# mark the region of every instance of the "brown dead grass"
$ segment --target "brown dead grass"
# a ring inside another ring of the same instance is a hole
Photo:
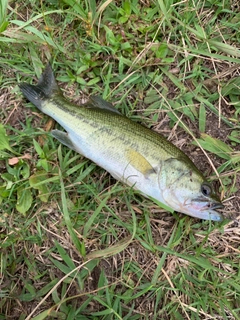
[[[61,294],[63,273],[52,264],[50,258],[63,262],[61,256],[52,250],[55,239],[65,249],[77,267],[81,267],[84,261],[72,244],[70,236],[63,225],[63,219],[56,205],[52,204],[52,208],[46,206],[39,209],[35,215],[35,222],[31,224],[30,228],[32,235],[37,234],[36,226],[37,222],[46,233],[44,246],[32,245],[19,241],[17,256],[25,255],[37,265],[38,271],[46,272],[45,276],[38,282],[35,271],[24,264],[19,264],[14,274],[15,286],[10,294],[12,298],[8,300],[6,311],[6,319],[19,319],[19,314],[24,313],[29,315],[38,305],[38,301],[24,302],[17,299],[26,284],[20,279],[27,279],[31,281],[35,288],[39,290],[51,281],[51,275],[60,280],[56,290]],[[107,275],[109,288],[112,284],[116,284],[116,293],[121,294],[125,292],[127,283],[137,291],[140,281],[151,282],[160,260],[161,256],[144,248],[139,241],[135,240],[123,251],[111,257],[101,259],[99,264],[88,276],[83,290],[79,290],[77,282],[73,279],[69,286],[66,298],[74,297],[73,304],[79,307],[86,299],[88,294],[95,294],[99,290],[98,283],[101,270]],[[196,242],[200,244],[204,241],[204,247],[208,250],[210,246],[217,254],[210,262],[219,269],[218,277],[221,277],[221,269],[230,275],[236,273],[228,263],[222,262],[224,257],[228,257],[237,265],[239,261],[240,219],[228,223],[223,230],[215,229],[208,237],[207,242],[201,231],[195,233]],[[183,269],[187,270],[192,264],[188,261],[169,254],[163,266],[159,281],[165,283],[166,288],[161,288],[166,292],[165,301],[160,302],[164,305],[173,301],[180,301],[183,314],[188,310],[191,302],[188,295],[180,295],[174,289],[171,279]],[[151,209],[151,226],[154,243],[160,246],[166,247],[176,222],[174,218],[167,213],[163,213],[154,205]],[[149,320],[154,310],[155,297],[148,292],[135,300],[135,307],[133,313],[142,315],[143,320],[148,313]],[[98,243],[97,236],[92,229],[91,239],[85,239],[87,252],[103,249]],[[125,263],[133,263],[141,269],[141,275],[123,271]],[[53,303],[49,296],[37,309],[37,313],[51,307]],[[88,307],[89,314],[101,310],[101,306],[96,302]],[[14,280],[10,275],[9,279],[5,278],[1,285],[3,290]],[[213,317],[200,310],[199,315],[201,320],[213,319]],[[183,248],[181,243],[174,248],[175,252],[181,252]],[[119,240],[123,239],[128,235],[119,230]],[[117,213],[125,215],[123,211],[119,206]],[[162,319],[168,319],[167,313],[162,313]],[[225,319],[217,314],[214,319]],[[228,319],[235,320],[230,314]],[[168,287],[173,287],[173,291],[169,291]],[[125,217],[130,216],[126,210]],[[109,206],[116,205],[109,202]],[[126,311],[130,307],[126,304]],[[110,247],[114,243],[108,243]],[[83,233],[78,229],[79,234]],[[222,277],[227,277],[223,273]],[[161,303],[158,308],[161,309]]]
[[[29,270],[29,266],[22,264],[18,265],[13,275],[3,278],[1,284],[2,289],[7,288],[15,278],[15,285],[10,294],[11,299],[7,302],[5,310],[6,319],[18,319],[21,313],[30,314],[37,305],[39,301],[23,302],[18,300],[18,296],[22,291],[25,285],[21,279],[26,278],[31,280],[35,288],[39,290],[51,280],[51,273],[60,280],[64,275],[51,262],[50,257],[62,262],[62,258],[57,254],[50,251],[54,246],[54,240],[58,241],[67,252],[76,266],[80,266],[84,262],[72,244],[70,236],[65,227],[57,204],[51,202],[51,207],[47,206],[40,207],[35,213],[35,222],[29,227],[33,236],[37,233],[36,226],[38,222],[46,233],[44,246],[35,245],[31,246],[25,242],[19,241],[16,245],[16,256],[26,255],[46,274],[39,283],[35,276],[34,269]],[[100,263],[89,276],[84,289],[80,291],[74,279],[70,285],[66,298],[74,296],[74,304],[79,305],[84,302],[88,293],[94,294],[98,289],[98,281],[101,270],[105,270],[110,285],[116,283],[116,292],[123,293],[125,289],[122,285],[123,269],[126,262],[133,262],[142,270],[141,277],[137,274],[129,273],[125,282],[132,286],[137,288],[142,278],[150,282],[158,265],[160,257],[146,249],[135,239],[124,251],[110,258],[101,259]],[[228,223],[222,230],[216,229],[210,234],[204,244],[205,249],[211,247],[217,254],[211,261],[212,265],[231,274],[236,273],[228,263],[222,262],[224,257],[230,258],[237,266],[239,262],[240,224],[239,214],[240,210],[240,178],[238,174],[236,181],[237,192],[224,202],[227,215],[235,216],[235,220]],[[15,95],[11,93],[11,89],[3,89],[0,93],[1,114],[4,122],[16,128],[20,129],[19,121],[24,122],[27,116],[36,115],[33,125],[39,126],[41,117],[38,113],[33,113],[30,109],[26,109]],[[189,155],[200,169],[210,174],[212,171],[206,158],[197,147],[190,145],[190,138],[180,127],[170,131],[168,121],[164,116],[160,121],[164,124],[162,128],[155,126],[156,131],[163,131],[166,136],[172,135],[172,141]],[[150,217],[152,234],[155,244],[161,246],[167,246],[169,240],[176,222],[172,215],[153,205],[150,209]],[[180,269],[189,267],[190,262],[173,255],[168,255],[159,280],[165,282],[168,287],[172,287],[171,277],[179,273]],[[218,128],[218,117],[209,113],[207,119],[207,133],[212,136],[228,143],[229,128],[223,123]],[[145,296],[135,299],[135,307],[133,313],[141,314],[143,320],[148,313],[150,320],[154,310],[154,299],[148,292]],[[188,295],[178,295],[177,291],[161,289],[166,291],[165,300],[161,302],[163,305],[172,301],[180,301],[183,315],[188,319],[185,312],[189,307],[190,301]],[[129,212],[125,207],[113,201],[107,204],[123,219],[131,219]],[[88,252],[102,249],[95,234],[92,229],[91,239],[85,239],[86,248]],[[225,100],[221,99],[221,112],[227,116],[231,115],[231,110]],[[38,313],[52,306],[53,303],[49,296],[37,310]],[[89,313],[101,310],[101,306],[97,303],[89,305]],[[205,237],[200,230],[195,235],[196,242],[201,244]],[[195,311],[199,313],[200,319],[207,320],[214,318],[202,311]],[[199,134],[196,124],[187,123],[198,138]],[[209,155],[215,167],[221,165],[221,160]],[[116,230],[119,234],[119,240],[124,239],[127,235],[123,230]],[[137,215],[141,217],[142,209],[133,204]],[[174,248],[177,253],[183,250],[181,243]],[[226,68],[219,65],[219,72],[223,73]],[[162,319],[168,319],[168,313],[162,313]],[[223,320],[224,318],[216,314],[215,319]],[[232,74],[227,73],[227,78],[239,71],[234,70]],[[4,164],[1,160],[1,172],[4,172]],[[5,233],[7,229],[1,228],[1,234]],[[70,88],[69,96],[75,91]],[[229,314],[228,320],[235,319]],[[63,284],[59,283],[58,292]],[[171,88],[173,83],[168,83]],[[236,301],[237,307],[240,303]],[[240,150],[239,145],[236,150]],[[5,237],[9,237],[6,232]],[[163,306],[159,305],[159,310]],[[77,231],[81,234],[81,230]],[[126,305],[126,309],[130,308]]]

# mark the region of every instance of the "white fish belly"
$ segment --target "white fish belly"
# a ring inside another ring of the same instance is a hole
[[[128,147],[126,147],[126,150],[119,148],[119,144],[117,140],[110,148],[106,143],[106,142],[100,139],[95,139],[88,136],[88,138],[81,136],[75,132],[69,132],[69,137],[74,145],[75,146],[75,150],[87,158],[91,160],[101,167],[107,171],[117,180],[119,180],[137,190],[138,190],[146,196],[150,196],[163,203],[166,204],[161,194],[161,190],[159,186],[158,177],[158,172],[146,176],[131,165],[128,159],[126,158],[125,153]]]

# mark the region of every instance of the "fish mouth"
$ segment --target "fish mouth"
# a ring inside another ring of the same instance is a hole
[[[204,198],[200,197],[199,198],[195,198],[193,201],[193,202],[197,202],[202,204],[202,206],[201,211],[206,210],[210,210],[223,209],[224,207],[224,206],[221,202],[214,200]]]
[[[209,207],[208,205],[209,208],[213,210],[218,209],[223,209],[224,207],[225,206],[221,203],[212,203],[211,205],[211,202]]]

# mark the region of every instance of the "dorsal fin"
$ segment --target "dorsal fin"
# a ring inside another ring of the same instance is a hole
[[[121,114],[118,110],[114,108],[112,104],[106,101],[99,96],[91,96],[89,100],[84,104],[87,108],[98,108],[103,109],[119,114]]]

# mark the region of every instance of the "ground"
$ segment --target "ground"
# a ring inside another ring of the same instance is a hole
[[[0,4],[0,62],[2,68],[0,94],[0,182],[0,255],[1,259],[0,278],[0,319],[240,319],[239,240],[240,183],[239,76],[240,67],[239,34],[240,18],[238,1],[206,1],[202,3],[195,1],[75,1],[25,1],[19,1]],[[50,59],[58,82],[66,97],[78,104],[84,103],[91,95],[100,95],[128,117],[162,134],[186,153],[213,184],[225,205],[223,212],[226,219],[219,223],[195,219],[176,212],[172,214],[111,177],[108,173],[80,155],[60,145],[48,132],[59,126],[26,101],[19,91],[18,84],[23,81],[34,84]]]

